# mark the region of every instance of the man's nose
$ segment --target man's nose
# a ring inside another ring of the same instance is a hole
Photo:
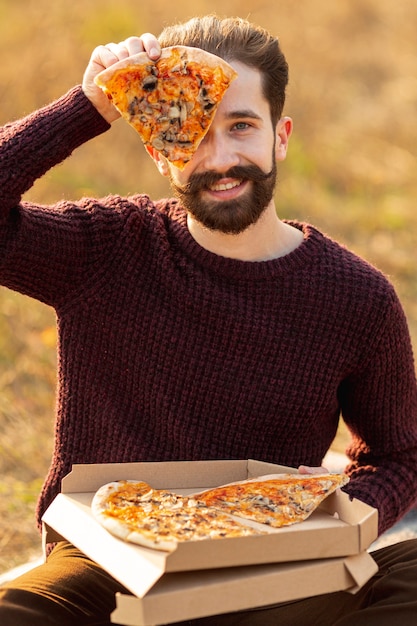
[[[206,170],[224,172],[239,164],[240,158],[238,154],[233,148],[232,141],[219,132],[210,129],[198,148],[197,154],[199,155],[199,165]]]

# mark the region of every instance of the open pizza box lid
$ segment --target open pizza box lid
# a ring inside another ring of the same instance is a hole
[[[294,598],[296,591],[291,584],[281,586],[281,581],[299,577],[301,572],[308,569],[310,582],[301,586],[303,596],[340,589],[348,589],[364,583],[375,572],[375,563],[365,551],[377,537],[377,511],[358,500],[352,501],[341,491],[331,494],[314,513],[304,522],[272,531],[268,534],[228,539],[184,542],[173,552],[169,553],[140,547],[115,538],[93,518],[90,507],[94,493],[105,483],[123,479],[143,480],[155,488],[165,488],[185,495],[231,482],[271,474],[296,471],[283,466],[252,460],[214,461],[76,465],[62,481],[62,490],[43,515],[44,543],[66,539],[99,564],[138,598],[150,606],[169,605],[168,598],[182,606],[185,596],[187,607],[195,595],[197,611],[205,611],[199,597],[204,594],[201,588],[213,590],[239,589],[240,605],[253,606]],[[156,615],[152,612],[139,618],[143,621],[119,621],[126,624],[157,624]],[[119,599],[119,611],[133,599],[122,595]],[[238,606],[221,608],[216,594],[216,611],[239,610]],[[246,586],[258,589],[258,600],[244,590]],[[323,578],[320,573],[323,567],[328,574]],[[181,613],[180,619],[189,619]],[[253,578],[260,584],[253,585]]]

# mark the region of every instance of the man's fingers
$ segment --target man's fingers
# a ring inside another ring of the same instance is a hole
[[[90,63],[100,67],[100,69],[104,69],[119,61],[120,59],[116,48],[116,44],[99,45],[93,52]]]
[[[140,37],[132,36],[121,42],[117,43],[111,42],[105,45],[101,45],[95,48],[92,54],[83,78],[83,89],[85,94],[105,119],[110,123],[120,116],[118,112],[101,90],[95,84],[94,80],[98,73],[120,61],[139,53],[146,52],[151,60],[157,60],[162,52],[158,41],[155,36],[150,33],[146,33]]]
[[[93,51],[92,60],[101,65],[103,69],[106,68],[119,61],[134,55],[145,51],[151,59],[156,60],[160,55],[161,51],[159,43],[154,35],[147,33],[140,37],[132,36],[123,41],[118,43],[110,42],[104,45],[99,46]]]
[[[157,39],[153,34],[149,33],[143,33],[140,38],[143,44],[144,48],[148,55],[153,61],[160,57],[161,51],[160,45]]]

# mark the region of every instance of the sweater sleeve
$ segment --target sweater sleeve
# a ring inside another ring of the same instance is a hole
[[[34,182],[51,168],[68,157],[77,147],[108,129],[110,125],[99,114],[78,86],[56,101],[18,121],[6,125],[0,131],[0,283],[52,305],[60,289],[70,288],[76,273],[81,281],[81,262],[85,266],[92,261],[85,252],[90,247],[97,256],[96,248],[91,243],[93,228],[87,225],[93,221],[97,225],[98,218],[92,219],[91,201],[84,201],[77,204],[65,202],[46,207],[38,206],[32,203],[21,201],[22,195],[31,188]]]
[[[7,220],[9,211],[19,203],[22,195],[44,174],[52,167],[70,156],[73,150],[110,127],[85,96],[80,86],[76,86],[60,99],[16,122],[5,125],[0,131],[0,207],[2,220]]]
[[[360,370],[346,380],[341,391],[341,400],[343,416],[353,435],[352,443],[347,451],[352,461],[347,471],[352,479],[345,489],[351,496],[366,502],[379,510],[379,532],[383,532],[404,515],[417,499],[417,388],[411,342],[404,312],[393,290],[389,298],[388,310],[383,318],[373,350]]]

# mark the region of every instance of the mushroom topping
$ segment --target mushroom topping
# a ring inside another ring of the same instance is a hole
[[[149,92],[154,90],[156,87],[158,80],[156,76],[151,75],[144,78],[143,83],[142,81],[142,86],[144,90]]]

